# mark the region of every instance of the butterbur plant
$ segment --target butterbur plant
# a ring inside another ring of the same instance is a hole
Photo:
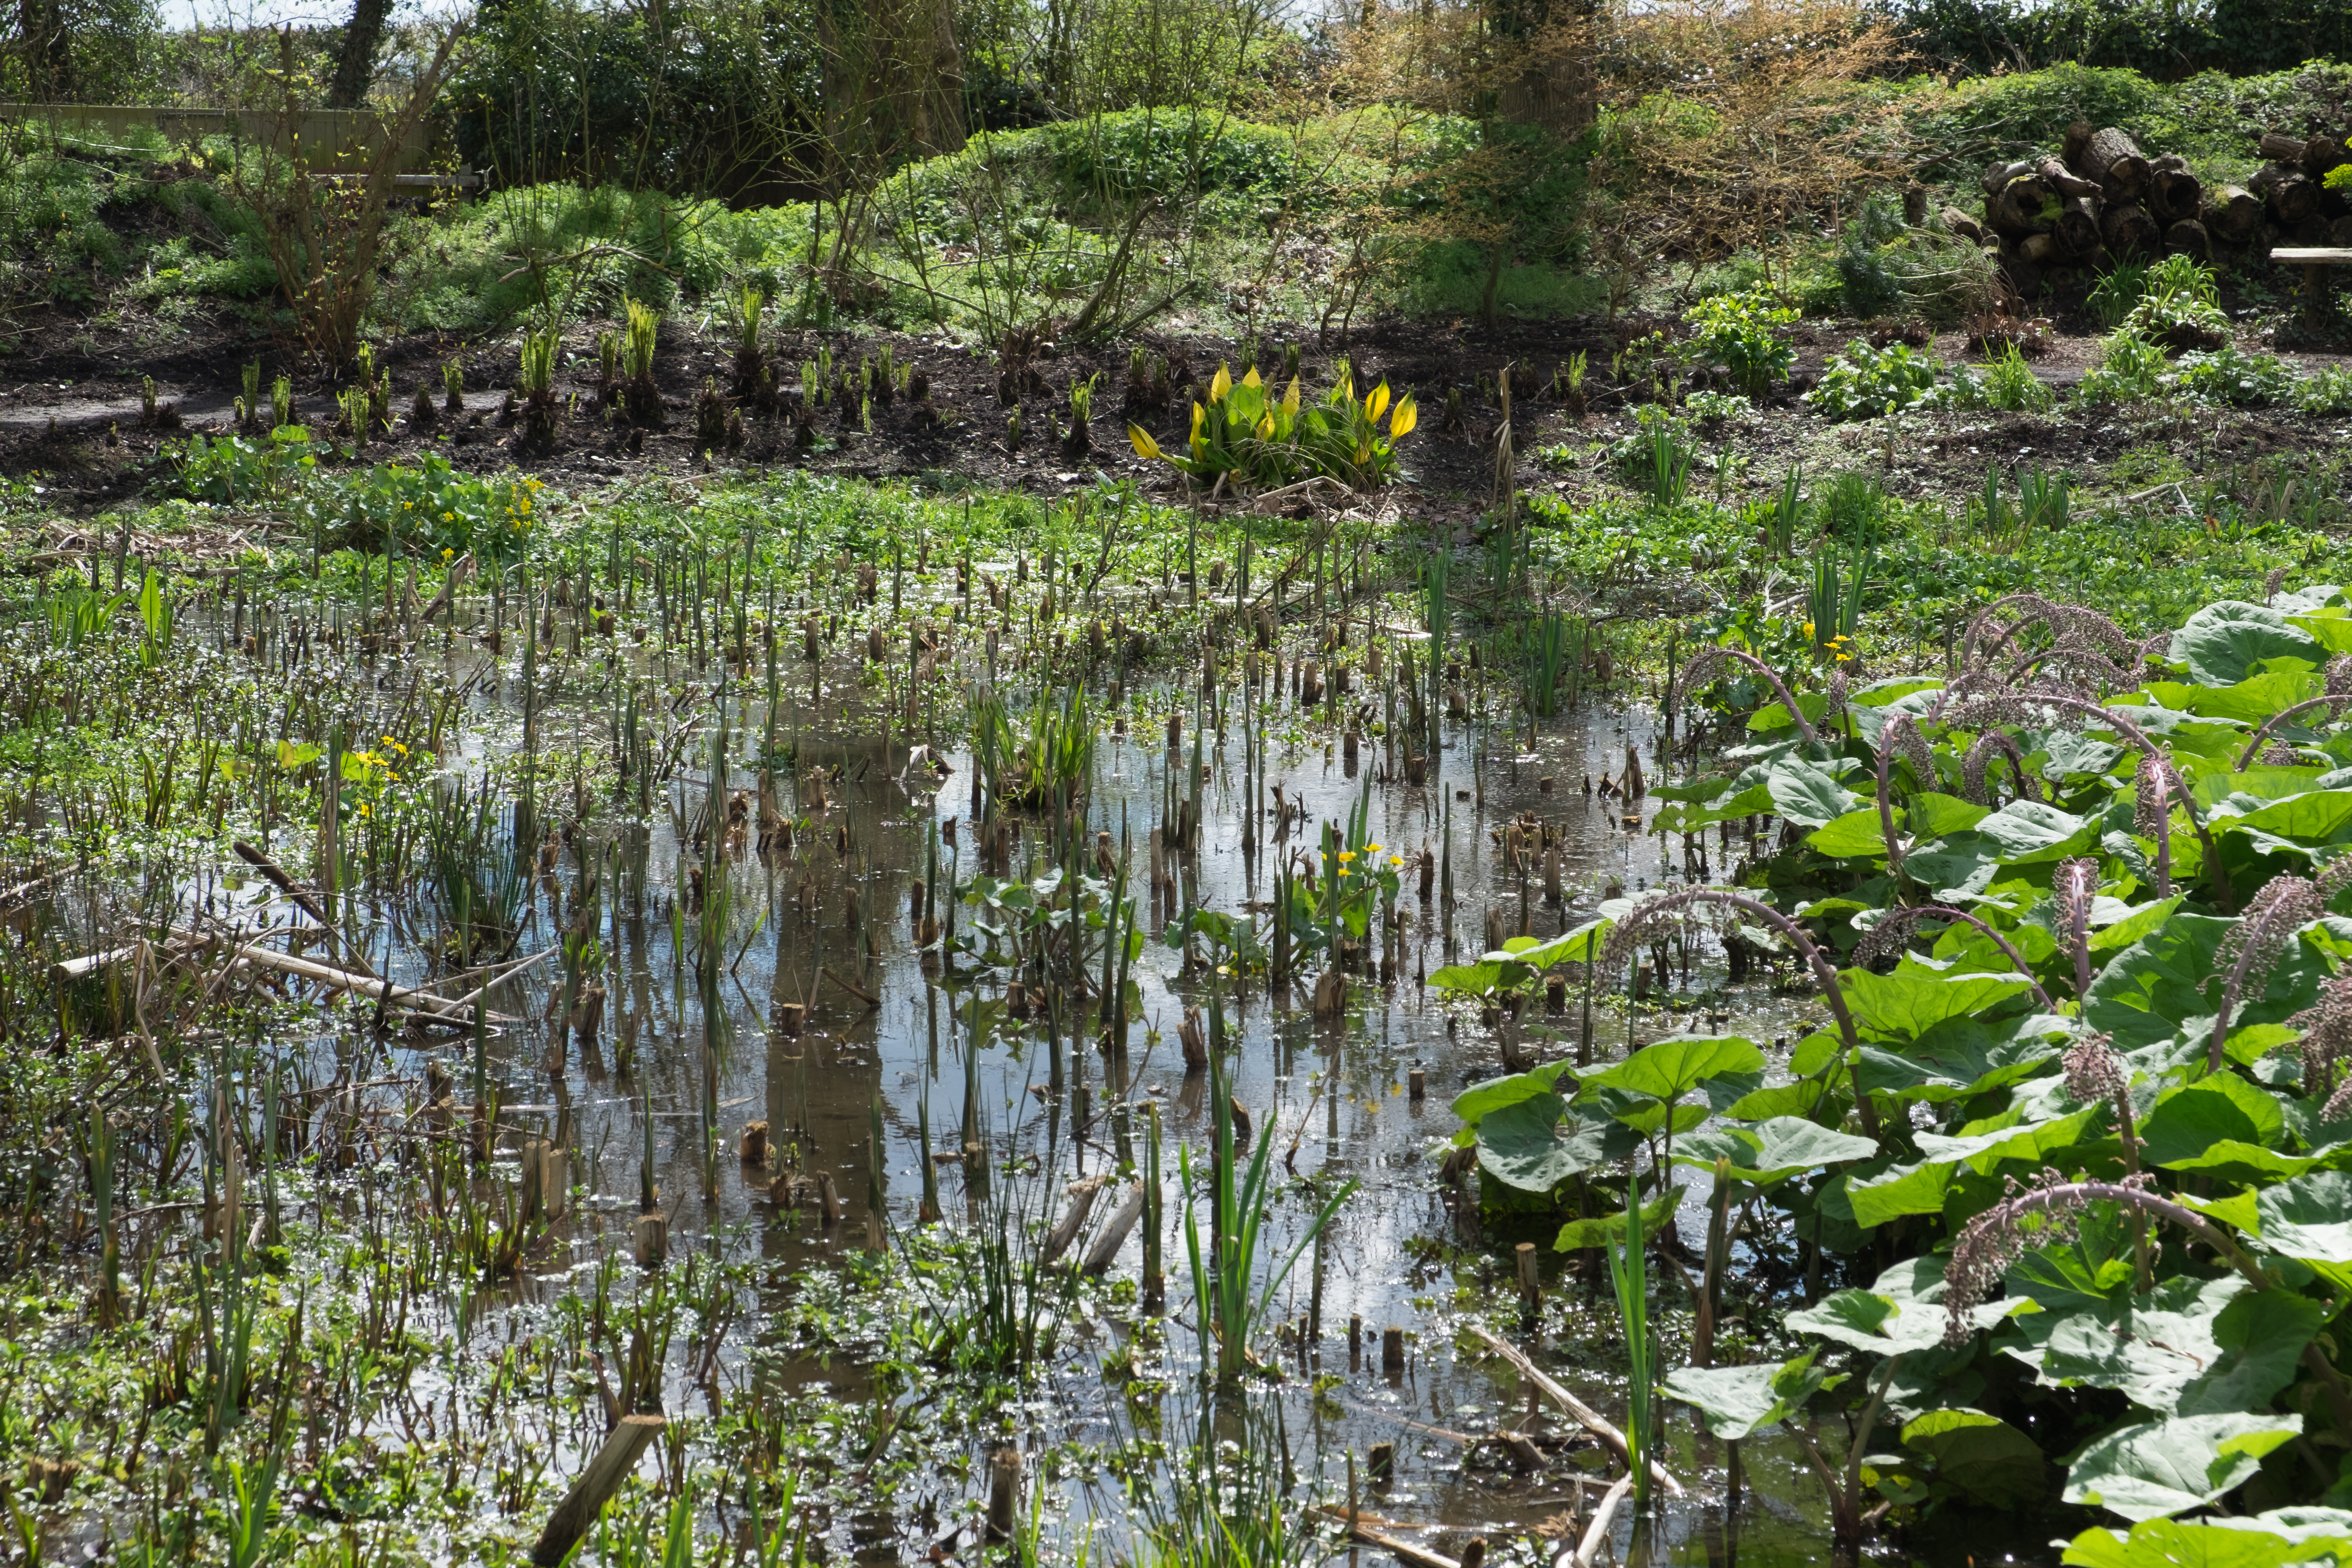
[[[2294,944],[2302,927],[2321,917],[2335,894],[2352,882],[2352,853],[2336,856],[2313,878],[2282,874],[2263,885],[2250,900],[2241,919],[2224,936],[2215,953],[2215,964],[2228,973],[2210,1036],[2207,1060],[2208,1072],[2221,1072],[2232,1016],[2246,999],[2258,999],[2267,988],[2271,975]]]

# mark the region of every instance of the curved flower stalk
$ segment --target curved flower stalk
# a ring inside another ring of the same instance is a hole
[[[1946,1268],[1947,1344],[1964,1344],[1972,1331],[1968,1318],[1973,1308],[1989,1300],[2009,1267],[2032,1247],[2071,1242],[2078,1236],[2081,1215],[2095,1202],[2119,1203],[2137,1214],[2174,1224],[2214,1249],[2257,1289],[2268,1289],[2275,1282],[2222,1230],[2198,1213],[2153,1191],[2146,1175],[2133,1174],[2119,1182],[2063,1179],[2056,1171],[2045,1169],[2031,1186],[2011,1180],[2009,1196],[1968,1223],[1956,1244]],[[2044,1223],[2030,1235],[2022,1222],[2036,1215]]]
[[[1969,1223],[1956,1244],[1946,1268],[1947,1344],[1965,1344],[1971,1332],[1968,1315],[1990,1297],[2008,1268],[2030,1247],[2071,1240],[2078,1234],[2080,1215],[2093,1202],[2115,1202],[2132,1211],[2136,1217],[2169,1222],[2210,1247],[2256,1289],[2269,1289],[2279,1284],[2226,1233],[2201,1215],[2151,1190],[2147,1175],[2131,1175],[2117,1183],[2063,1179],[2056,1170],[2045,1169],[2031,1187],[2011,1180],[2009,1196]],[[2306,1344],[2300,1360],[2318,1379],[2339,1425],[2352,1430],[2352,1391],[2315,1342]],[[2036,1235],[2027,1236],[2021,1222],[2036,1215],[2045,1222]]]
[[[2337,1081],[2338,1069],[2352,1058],[2352,970],[2338,971],[2324,986],[2319,999],[2312,1007],[2292,1017],[2288,1023],[2304,1030],[2301,1049],[2304,1085],[2308,1092],[2326,1095],[2320,1114],[2323,1121],[2338,1119],[2352,1110],[2352,1072]]]
[[[2179,787],[2177,773],[2168,762],[2143,753],[2136,771],[2135,832],[2156,844],[2155,873],[2157,895],[2159,900],[2171,897],[2170,795]]]
[[[1999,752],[2010,762],[2016,798],[2039,801],[2033,780],[2013,739],[2002,730],[1990,730],[1970,745],[1962,761],[1962,787],[1966,798],[1978,805],[1990,805],[1987,774],[1990,753]]]
[[[2326,671],[2326,689],[2324,694],[2294,704],[2268,717],[2254,732],[2237,760],[2234,771],[2243,772],[2259,752],[2273,729],[2295,716],[2324,705],[2329,709],[2331,717],[2341,717],[2345,704],[2352,701],[2352,655],[2344,655],[2330,661]]]
[[[2053,874],[2053,886],[2057,921],[2063,931],[2073,958],[2077,1000],[2086,999],[2092,982],[2091,964],[2088,948],[2089,923],[2097,888],[2098,862],[2087,858],[2077,858],[2060,862]]]
[[[1819,737],[1795,699],[1779,675],[1765,661],[1743,650],[1717,646],[1700,650],[1685,666],[1667,700],[1670,710],[1676,701],[1687,701],[1692,692],[1724,664],[1738,662],[1764,677],[1790,714],[1801,736],[1807,743],[1818,743]]]
[[[1969,698],[1951,705],[1941,705],[1929,718],[1948,727],[1965,727],[1968,718],[1980,716],[1987,723],[2031,724],[2033,706],[2056,708],[2088,718],[2123,736],[2131,746],[2171,767],[2170,755],[2128,719],[2102,704],[2058,692],[2038,690]],[[2217,900],[2225,912],[2234,912],[2235,899],[2227,871],[2216,851],[2210,832],[2189,791],[2179,794],[2181,805],[2204,850],[2204,863],[2213,877]]]
[[[2065,1054],[2062,1066],[2068,1095],[2079,1104],[2108,1102],[2115,1110],[2123,1160],[2127,1174],[2136,1177],[2141,1173],[2140,1149],[2129,1089],[2129,1075],[2122,1057],[2114,1049],[2111,1035],[2098,1033],[2084,1035]],[[2147,1243],[2147,1215],[2136,1212],[2133,1216],[2137,1287],[2143,1294],[2153,1287],[2153,1268]]]
[[[1900,951],[1913,927],[1924,920],[1936,919],[1965,923],[1993,941],[2032,990],[2044,1012],[2056,1013],[2056,1005],[2020,952],[2002,933],[1979,918],[1958,909],[1939,904],[1897,906],[1887,910],[1856,946],[1853,956],[1858,965]]]
[[[1901,877],[1903,853],[1893,818],[1891,766],[1897,752],[1911,763],[1916,775],[1927,787],[1938,782],[1931,752],[1912,717],[1906,713],[1889,716],[1882,726],[1875,759],[1878,813],[1891,876]]]
[[[1859,1037],[1832,964],[1800,926],[1764,902],[1729,889],[1692,886],[1662,894],[1620,917],[1605,940],[1595,961],[1604,972],[1623,965],[1654,931],[1683,923],[1696,906],[1709,905],[1730,909],[1766,923],[1789,941],[1812,970],[1836,1022],[1845,1051],[1858,1051]],[[1857,1107],[1867,1133],[1877,1136],[1877,1115],[1860,1082],[1858,1060],[1851,1068]]]
[[[2122,661],[2143,664],[2158,638],[2137,643],[2108,617],[2086,607],[2059,603],[2031,593],[2009,595],[1987,606],[1971,622],[1961,648],[1964,670],[1991,676],[1993,662],[2024,634],[2038,626],[2048,632],[2052,641],[2042,647],[2026,651],[2000,679],[2009,685],[2042,665],[2086,666],[2117,684],[2127,685],[2136,678]],[[2012,620],[1996,626],[1995,616],[2013,607],[2021,612]]]
[[[2233,963],[2220,1003],[2209,1044],[2208,1072],[2218,1072],[2223,1064],[2225,1045],[2235,1011],[2248,993],[2260,995],[2302,926],[2321,916],[2333,895],[2352,881],[2352,854],[2332,859],[2315,879],[2292,875],[2277,877],[2258,890],[2242,920],[2227,933],[2216,952],[2217,963]]]

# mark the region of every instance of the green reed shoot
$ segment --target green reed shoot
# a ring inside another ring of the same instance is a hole
[[[1625,1435],[1636,1510],[1647,1508],[1651,1487],[1650,1460],[1653,1397],[1656,1380],[1655,1347],[1647,1318],[1647,1277],[1643,1220],[1638,1183],[1628,1177],[1626,1231],[1622,1242],[1611,1244],[1607,1258],[1626,1342],[1629,1364],[1629,1405]]]
[[[1537,623],[1530,659],[1530,707],[1537,717],[1551,717],[1558,710],[1569,658],[1568,621],[1563,613],[1554,610],[1546,612]]]
[[[518,390],[527,398],[542,398],[551,393],[556,361],[561,343],[561,325],[551,321],[540,330],[525,332],[522,341]]]
[[[626,326],[625,365],[629,379],[642,383],[651,381],[661,318],[660,310],[629,299],[625,301],[627,322]]]
[[[1292,1267],[1360,1184],[1352,1178],[1342,1185],[1314,1216],[1286,1254],[1273,1264],[1263,1285],[1252,1293],[1253,1277],[1258,1270],[1263,1223],[1271,1205],[1268,1192],[1274,1136],[1260,1138],[1247,1171],[1238,1177],[1229,1098],[1221,1052],[1210,1051],[1209,1102],[1214,1132],[1209,1168],[1201,1179],[1194,1176],[1189,1144],[1180,1149],[1180,1168],[1185,1197],[1185,1232],[1203,1365],[1213,1362],[1220,1380],[1238,1376],[1246,1365],[1250,1340]],[[1204,1193],[1212,1207],[1213,1259],[1203,1260],[1195,1202]]]

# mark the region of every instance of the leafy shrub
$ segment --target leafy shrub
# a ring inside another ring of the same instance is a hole
[[[2277,356],[2266,353],[2243,354],[2231,343],[2214,351],[2192,351],[2180,357],[2173,382],[2182,395],[2200,402],[2240,407],[2262,406],[2288,402],[2295,395],[2297,379],[2294,370]]]
[[[1713,426],[1744,418],[1753,412],[1753,405],[1748,397],[1737,395],[1701,391],[1687,395],[1684,403],[1685,413],[1694,420],[1702,425]]]
[[[1050,125],[1041,132],[1057,178],[1076,189],[1132,195],[1219,190],[1286,193],[1302,184],[1306,172],[1289,138],[1276,129],[1236,120],[1229,115],[1180,108],[1133,110]]]
[[[1938,375],[1946,366],[1933,354],[1916,353],[1906,345],[1895,342],[1881,350],[1858,338],[1849,343],[1844,353],[1831,360],[1817,388],[1804,397],[1807,405],[1832,420],[1876,417],[1908,408],[1932,405],[1948,399],[1947,391],[1938,386]]]
[[[1831,270],[1836,284],[1833,300],[1808,297],[1807,305],[1865,319],[1897,313],[1916,315],[1947,325],[1991,308],[2000,297],[1997,263],[1975,245],[1944,232],[1939,226],[1909,226],[1892,194],[1875,195],[1844,227]]]
[[[1636,412],[1637,431],[1611,443],[1608,455],[1625,479],[1661,505],[1675,506],[1684,499],[1696,450],[1691,441],[1689,422],[1659,405],[1645,405]]]
[[[2352,370],[2332,364],[2300,381],[2295,387],[2294,405],[2304,412],[2326,415],[2352,414]]]
[[[1720,294],[1700,301],[1685,313],[1684,321],[1693,329],[1678,353],[1686,363],[1725,366],[1735,388],[1751,397],[1762,395],[1789,373],[1795,353],[1780,330],[1798,319],[1798,311],[1781,305],[1767,291]]]
[[[342,544],[379,552],[391,538],[410,552],[447,556],[468,553],[500,562],[520,557],[533,521],[543,482],[525,475],[489,479],[460,474],[440,456],[427,453],[415,467],[386,463],[362,469],[321,470],[307,428],[283,426],[263,438],[192,437],[168,453],[177,470],[180,489],[190,500],[238,506],[302,495],[314,517],[341,527]]]
[[[2074,397],[2087,405],[2150,400],[2165,395],[2171,371],[2163,348],[2127,329],[2112,333],[2103,341],[2100,357],[2077,385]]]
[[[2111,267],[2095,284],[2086,296],[2085,308],[2103,331],[2113,331],[2123,324],[2146,290],[2149,269],[2145,264],[2119,263]]]
[[[543,482],[525,475],[489,479],[458,473],[441,457],[427,453],[415,467],[387,463],[338,477],[347,542],[356,547],[380,549],[388,534],[409,552],[449,556],[471,552],[485,560],[509,561],[520,557],[535,517]]]
[[[1870,547],[1883,540],[1894,502],[1876,476],[1864,470],[1847,470],[1835,475],[1816,502],[1822,534],[1827,539],[1844,543]]]
[[[2055,397],[2050,387],[2037,377],[2016,342],[2010,342],[1986,363],[1979,384],[1979,396],[1985,406],[2012,412],[2044,412],[2052,406]]]
[[[2217,278],[2214,269],[2185,255],[2167,257],[2147,268],[2138,299],[2123,319],[2122,328],[2177,349],[2218,346],[2228,339],[2229,321],[2219,307]]]
[[[317,464],[308,430],[299,426],[279,426],[264,438],[253,439],[234,436],[211,438],[195,434],[177,447],[167,447],[165,455],[177,469],[180,489],[191,500],[224,505],[245,505],[279,497],[292,489]]]

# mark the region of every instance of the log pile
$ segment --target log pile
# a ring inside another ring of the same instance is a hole
[[[2266,166],[2244,185],[2205,186],[2179,154],[2148,154],[2123,130],[2078,121],[2068,130],[2058,153],[1992,165],[1980,180],[1986,201],[1981,220],[1949,206],[1942,214],[1947,229],[1996,250],[2000,266],[2020,293],[2077,282],[2110,259],[2142,260],[2174,253],[2224,264],[2261,259],[2274,244],[2352,245],[2352,212],[2342,192],[2326,191],[2323,181],[2329,171],[2352,161],[2352,147],[2344,136],[2264,134],[2259,144]]]

